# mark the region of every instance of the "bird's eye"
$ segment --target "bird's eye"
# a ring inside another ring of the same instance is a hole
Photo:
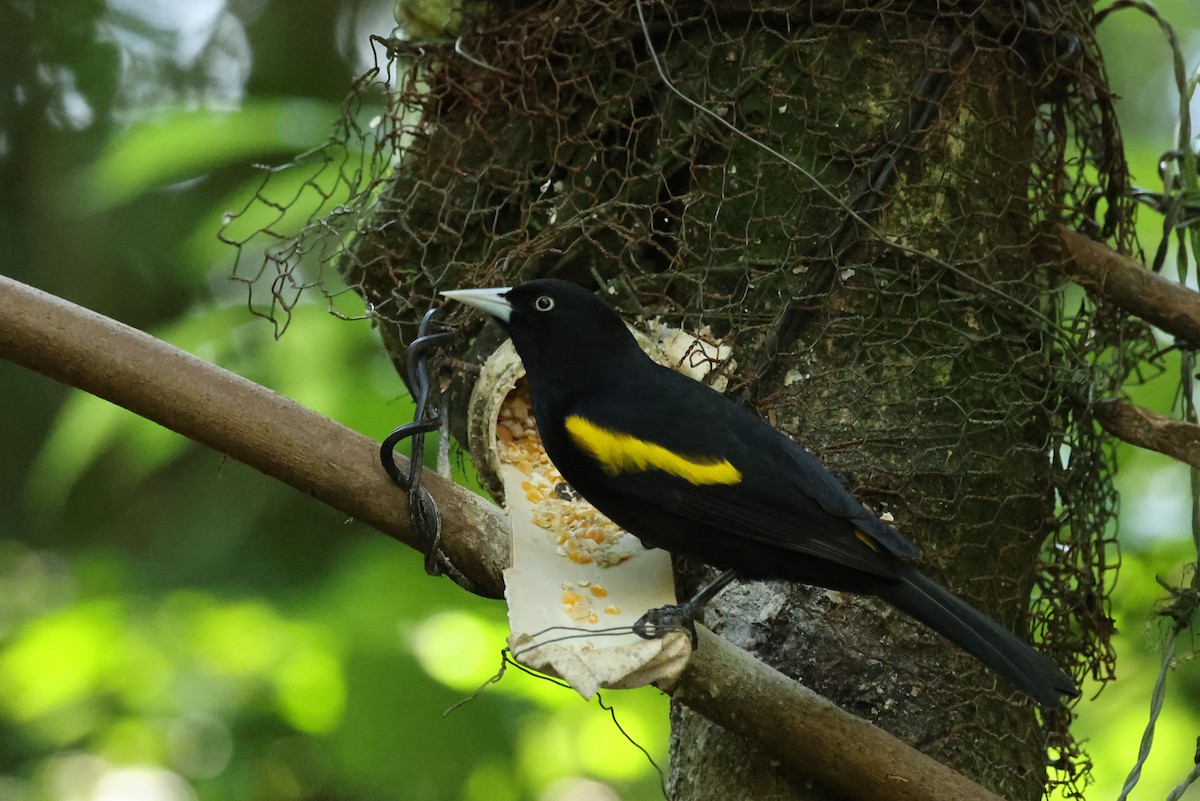
[[[553,298],[547,295],[543,295],[536,298],[534,302],[535,309],[541,312],[547,312],[554,308],[555,302]]]

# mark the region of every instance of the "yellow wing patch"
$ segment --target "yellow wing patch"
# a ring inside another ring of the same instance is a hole
[[[683,479],[695,485],[718,484],[730,485],[739,483],[742,477],[740,471],[727,460],[709,457],[681,455],[657,444],[599,426],[582,417],[573,415],[566,418],[565,425],[569,435],[578,446],[592,455],[601,465],[606,473],[613,476],[628,472],[643,472],[653,469],[662,471]]]
[[[878,543],[861,529],[856,529],[854,534],[858,539],[869,547],[874,551],[878,552],[880,551],[880,547]]]

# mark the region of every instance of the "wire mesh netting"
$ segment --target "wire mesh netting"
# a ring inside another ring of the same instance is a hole
[[[552,4],[489,6],[440,41],[379,39],[381,66],[360,78],[332,144],[307,158],[313,174],[279,197],[273,172],[249,210],[230,217],[224,236],[240,248],[235,277],[255,287],[250,307],[283,327],[300,292],[313,287],[333,298],[348,288],[362,299],[393,354],[400,354],[439,289],[510,284],[551,274],[598,287],[629,317],[656,317],[724,340],[735,356],[719,367],[733,393],[810,447],[866,501],[924,547],[927,568],[1018,632],[1030,621],[1043,650],[1078,676],[1112,677],[1106,598],[1116,564],[1112,447],[1094,423],[1090,404],[1113,391],[1156,348],[1143,326],[1059,283],[1043,247],[1049,226],[1059,222],[1106,239],[1126,253],[1133,249],[1130,194],[1113,108],[1085,7],[1073,2],[991,4],[675,3],[571,0]],[[1008,732],[1017,750],[1052,751],[1055,781],[1076,794],[1085,780],[1087,759],[1067,733],[1068,716],[1050,716],[1036,729],[1015,705],[987,707],[976,688],[947,680],[959,663],[936,663],[879,691],[921,687],[933,705],[952,710],[947,729],[912,736],[947,740],[972,728]],[[845,652],[885,654],[861,636],[835,630],[807,647],[813,664]],[[891,713],[881,698],[860,692],[838,701],[887,725]],[[1041,783],[1041,765],[1025,756],[1026,776],[1011,781]],[[298,225],[294,219],[304,197],[317,209]]]

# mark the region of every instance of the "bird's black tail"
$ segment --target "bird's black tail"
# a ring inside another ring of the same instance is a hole
[[[1044,705],[1053,706],[1060,703],[1060,695],[1075,697],[1079,692],[1073,681],[1049,659],[996,622],[918,571],[910,570],[903,574],[899,583],[888,587],[879,593],[881,598],[928,626],[951,641],[1036,701]]]

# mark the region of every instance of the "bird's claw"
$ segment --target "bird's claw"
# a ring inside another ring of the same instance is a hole
[[[693,650],[698,647],[698,637],[695,626],[695,610],[686,603],[681,605],[669,605],[647,611],[632,626],[633,632],[643,639],[660,639],[675,631],[684,631],[688,633]]]

